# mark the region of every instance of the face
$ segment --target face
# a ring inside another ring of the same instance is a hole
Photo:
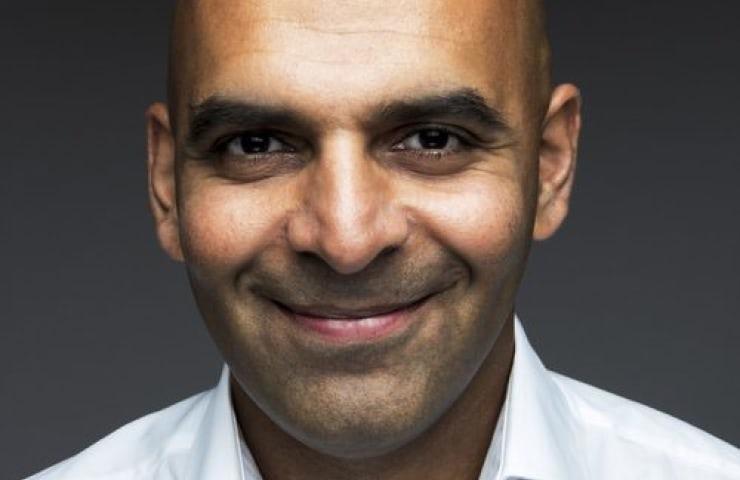
[[[278,0],[255,5],[244,1],[197,1],[181,9],[176,22],[188,32],[179,41],[188,61],[178,64],[172,124],[162,104],[149,110],[150,194],[161,244],[173,258],[185,261],[196,300],[211,333],[243,391],[276,424],[293,437],[319,451],[346,457],[378,454],[413,440],[443,415],[475,377],[511,314],[531,238],[551,235],[565,215],[578,127],[577,91],[568,85],[541,97],[532,27],[519,19],[531,14],[522,1],[405,1],[391,12],[383,3]]]

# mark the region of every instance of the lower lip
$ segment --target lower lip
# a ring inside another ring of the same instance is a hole
[[[302,327],[329,341],[341,343],[365,342],[382,339],[402,330],[411,323],[415,312],[427,301],[427,297],[406,307],[381,315],[367,318],[349,319],[324,318],[300,314],[287,310],[292,320]]]

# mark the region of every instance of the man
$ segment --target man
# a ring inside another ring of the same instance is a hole
[[[162,248],[173,258],[186,264],[197,303],[226,364],[218,387],[125,426],[73,458],[34,477],[38,479],[632,479],[740,479],[740,451],[666,415],[545,370],[530,347],[514,312],[514,301],[531,242],[552,236],[565,218],[573,180],[580,121],[580,92],[572,85],[551,86],[542,4],[534,0],[412,0],[399,3],[274,0],[202,0],[179,2],[175,16],[171,54],[169,105],[155,104],[148,111],[150,199]]]

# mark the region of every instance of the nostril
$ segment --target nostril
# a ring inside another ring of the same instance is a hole
[[[378,255],[377,257],[380,258],[384,258],[389,257],[393,255],[400,250],[400,246],[394,245],[389,245],[381,250]]]

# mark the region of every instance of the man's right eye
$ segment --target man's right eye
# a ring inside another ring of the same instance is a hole
[[[236,132],[225,135],[211,144],[206,154],[200,158],[205,160],[225,178],[243,182],[252,182],[275,176],[287,174],[299,170],[305,165],[304,161],[305,147],[299,138],[291,137],[287,134],[270,131],[253,130],[249,131]],[[289,136],[292,140],[282,139]]]
[[[294,152],[295,150],[284,142],[272,135],[265,133],[246,133],[231,138],[223,144],[223,150],[227,155],[234,156],[249,156],[258,155],[281,152]]]

